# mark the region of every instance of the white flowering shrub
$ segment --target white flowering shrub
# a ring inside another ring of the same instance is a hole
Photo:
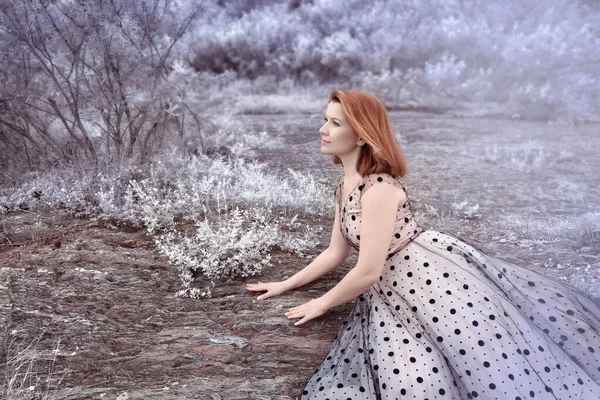
[[[166,156],[163,161],[154,164],[144,179],[129,181],[124,188],[118,190],[113,185],[100,188],[96,196],[100,217],[120,219],[134,225],[145,226],[150,233],[169,226],[181,219],[194,220],[204,208],[210,213],[236,206],[245,209],[254,208],[275,209],[286,215],[294,213],[320,214],[324,212],[333,213],[333,203],[330,194],[331,183],[323,180],[317,180],[314,176],[289,169],[287,175],[279,176],[268,169],[268,164],[248,162],[240,158],[231,158],[227,160],[216,160],[205,157],[196,157],[183,162],[174,157],[169,161]]]
[[[20,209],[36,210],[45,209],[61,209],[74,214],[121,220],[140,227],[148,227],[150,232],[181,219],[194,219],[204,207],[211,211],[223,209],[233,206],[244,208],[256,207],[277,209],[287,215],[300,212],[310,214],[334,213],[330,187],[333,183],[323,179],[317,179],[311,174],[288,169],[286,174],[275,173],[266,163],[250,162],[235,156],[224,159],[215,159],[202,155],[190,158],[184,158],[174,152],[167,152],[159,157],[144,170],[138,167],[117,171],[84,171],[71,168],[58,169],[30,175],[21,186],[0,188],[0,213],[8,213]]]
[[[281,177],[266,164],[247,161],[233,156],[226,159],[217,159],[201,156],[186,159],[173,152],[165,154],[144,170],[137,167],[113,172],[89,173],[73,170],[52,170],[35,176],[20,187],[0,191],[0,209],[4,214],[21,208],[33,210],[61,208],[68,212],[121,222],[144,228],[155,237],[158,250],[168,257],[170,263],[178,266],[183,287],[177,295],[197,298],[210,297],[214,281],[221,278],[247,276],[259,273],[267,265],[271,265],[269,252],[277,249],[303,256],[317,244],[319,231],[297,221],[298,213],[313,214],[333,213],[331,183],[291,169]],[[189,237],[178,231],[178,222],[195,221],[195,233]],[[191,284],[198,275],[204,276],[212,282],[204,289],[193,288]]]
[[[214,222],[206,218],[196,221],[194,234],[190,236],[184,235],[173,229],[157,237],[156,242],[159,252],[167,256],[170,263],[178,266],[183,287],[175,295],[183,297],[202,298],[211,297],[210,287],[214,286],[214,281],[223,278],[244,277],[259,274],[264,267],[271,265],[270,250],[277,245],[302,254],[303,250],[316,244],[316,238],[311,229],[306,231],[303,238],[283,232],[279,223],[271,218],[270,210],[253,209],[245,210],[237,208],[219,214]],[[209,279],[210,283],[204,290],[191,287],[195,276],[200,274]],[[289,226],[296,226],[294,217]]]
[[[215,82],[205,91],[219,107],[247,113],[293,111],[304,112],[324,88],[360,88],[377,94],[387,106],[435,108],[470,115],[481,113],[537,120],[598,121],[600,102],[596,92],[600,17],[598,2],[591,0],[545,0],[534,4],[527,0],[483,0],[455,1],[385,0],[374,2],[354,0],[302,1],[291,7],[289,2],[246,2],[247,12],[215,0],[204,3],[203,21],[194,32],[196,39],[191,46],[195,54],[192,62],[207,83]],[[310,88],[313,95],[302,93],[303,88]],[[287,101],[282,95],[290,95]]]
[[[254,275],[261,270],[262,266],[269,264],[270,258],[266,251],[276,243],[279,230],[277,226],[268,220],[265,215],[253,210],[241,210],[236,207],[230,213],[223,215],[216,221],[210,221],[206,218],[195,222],[196,232],[192,237],[176,236],[171,231],[158,240],[160,252],[168,256],[171,262],[201,273],[209,279],[216,279],[225,277]]]
[[[473,205],[469,205],[469,201],[465,200],[459,203],[452,203],[452,208],[454,216],[461,216],[466,219],[473,219],[477,218],[477,219],[481,217],[479,205],[477,204]]]
[[[550,216],[544,215],[540,216],[532,215],[516,217],[512,215],[502,216],[498,222],[500,228],[509,231],[517,233],[520,237],[532,237],[545,240],[552,240],[559,238],[570,237],[583,243],[588,243],[596,246],[600,239],[600,212],[596,211],[590,211],[578,215],[568,216]]]
[[[96,178],[93,174],[83,173],[72,167],[58,170],[51,170],[43,173],[37,172],[30,174],[20,187],[6,187],[0,188],[0,215],[18,210],[32,210],[44,208],[67,210],[77,216],[82,216],[96,207],[96,200],[93,193]]]
[[[527,172],[534,170],[538,170],[547,166],[548,162],[548,156],[543,147],[535,140],[528,141],[514,145],[501,147],[497,146],[492,146],[484,149],[484,155],[483,160],[491,163],[500,165],[504,168],[516,171]]]

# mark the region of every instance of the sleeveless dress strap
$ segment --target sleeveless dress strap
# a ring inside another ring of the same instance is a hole
[[[336,204],[339,208],[341,200],[341,188],[343,176],[339,178],[336,186],[334,190],[334,192]]]
[[[375,185],[384,183],[393,185],[401,188],[405,190],[403,183],[399,177],[394,177],[393,175],[385,173],[381,173],[377,174],[372,174],[368,175],[363,178],[362,188],[358,187],[361,189],[361,195],[364,195],[369,189]]]

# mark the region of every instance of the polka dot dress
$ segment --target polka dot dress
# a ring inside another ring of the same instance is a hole
[[[513,264],[485,254],[452,236],[431,230],[421,231],[413,219],[408,201],[398,208],[396,227],[384,269],[378,282],[358,297],[353,310],[343,323],[325,359],[305,386],[301,399],[419,399],[496,399],[500,400],[553,399],[600,400],[600,307],[570,287]],[[343,178],[335,189],[340,211],[340,226],[346,241],[356,248],[360,247],[361,196],[376,184],[391,184],[404,189],[400,180],[388,174],[373,174],[362,178],[345,199],[339,199],[343,189]]]

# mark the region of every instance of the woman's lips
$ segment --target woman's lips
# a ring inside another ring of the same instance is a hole
[[[331,143],[322,139],[321,142],[323,144],[324,144]]]

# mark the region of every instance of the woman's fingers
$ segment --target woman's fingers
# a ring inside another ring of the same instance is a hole
[[[285,313],[287,314],[293,314],[300,311],[302,311],[297,308],[292,309],[288,310],[289,311]]]
[[[303,306],[299,306],[292,309],[291,309],[287,312],[284,314],[289,318],[297,318],[302,317],[306,315],[308,310],[303,308],[301,307]]]
[[[292,313],[286,316],[288,317],[286,318],[290,319],[297,318],[301,318],[305,316],[305,314],[299,313]]]
[[[301,318],[300,320],[294,323],[295,327],[302,324],[314,318],[308,314],[306,311],[298,311],[296,312],[290,312],[286,313],[288,319]]]
[[[268,290],[262,282],[259,282],[255,284],[247,284],[247,289],[251,291],[255,291]]]
[[[271,296],[270,295],[266,286],[266,285],[259,281],[258,283],[254,284],[247,284],[247,289],[250,291],[267,291],[267,293],[264,293],[257,297],[257,300],[262,300],[267,298]]]
[[[300,320],[294,323],[294,326],[296,326],[300,325],[309,320],[310,320],[309,318],[305,317]]]
[[[247,283],[247,289],[251,291],[265,291],[266,293],[261,294],[256,300],[261,300],[276,296],[288,290],[289,290],[286,286],[285,282],[270,282],[264,283],[260,281],[257,283]]]
[[[271,295],[268,291],[267,293],[265,293],[257,297],[257,300],[261,300],[271,297]]]
[[[290,308],[286,315],[288,319],[295,318],[301,318],[300,320],[294,323],[295,326],[300,325],[308,321],[318,317],[324,314],[326,310],[322,309],[321,303],[319,299],[314,299],[297,307]]]

